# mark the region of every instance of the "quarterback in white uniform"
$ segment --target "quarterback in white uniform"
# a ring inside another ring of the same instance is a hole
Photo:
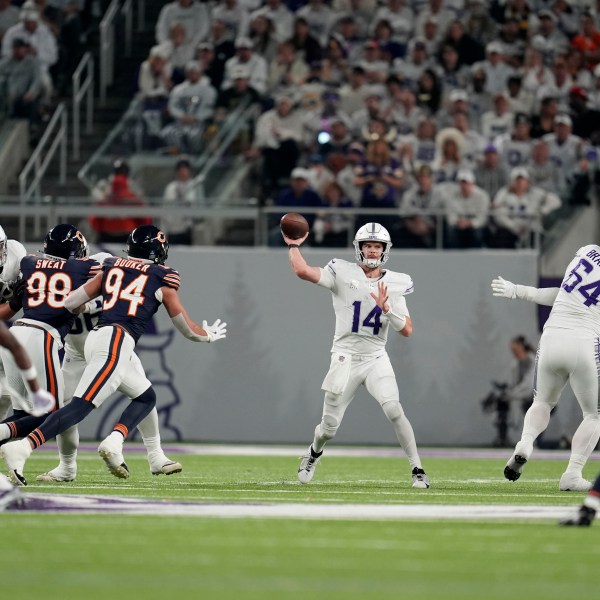
[[[87,312],[78,315],[71,331],[65,339],[65,354],[62,367],[64,382],[64,404],[69,404],[86,367],[84,348],[89,333],[97,323],[103,300],[99,297],[88,303]],[[164,453],[161,446],[157,411],[155,407],[138,425],[146,450],[151,473],[155,475],[164,474],[168,475],[182,472],[182,467],[180,463],[170,460]],[[76,476],[77,467],[76,460],[79,441],[78,429],[75,425],[57,436],[60,464],[52,470],[37,476],[37,481],[73,481]],[[105,258],[113,256],[108,253],[101,252],[90,257],[102,264]],[[131,361],[136,367],[144,371],[139,358],[134,351]]]
[[[314,439],[298,468],[298,477],[301,483],[311,482],[326,443],[335,436],[347,408],[361,385],[379,402],[409,460],[414,488],[429,488],[429,479],[423,469],[418,453],[412,426],[405,415],[399,400],[399,391],[394,372],[385,347],[390,328],[406,337],[412,334],[412,324],[404,296],[413,291],[413,282],[409,275],[381,269],[389,257],[391,242],[388,231],[378,223],[368,223],[357,231],[354,242],[357,264],[335,258],[324,268],[308,266],[299,249],[308,234],[299,240],[283,237],[289,248],[289,257],[292,270],[299,278],[314,283],[331,291],[336,320],[330,368],[322,384],[325,394],[322,420],[315,430]]]
[[[534,441],[548,426],[551,411],[558,402],[562,390],[569,382],[583,412],[583,419],[573,437],[569,465],[560,480],[559,487],[560,491],[588,491],[592,484],[582,476],[582,470],[600,438],[599,394],[598,389],[600,366],[600,246],[588,245],[579,249],[567,268],[560,288],[537,288],[514,284],[499,277],[492,282],[493,295],[501,297],[523,299],[553,307],[544,328],[538,348],[533,404],[526,414],[521,438],[505,468],[505,478],[514,481],[518,479],[525,464],[532,454]]]
[[[3,228],[0,225],[0,303],[8,302],[13,294],[13,289],[19,277],[21,259],[26,255],[26,251],[23,245],[19,242],[15,240],[8,240]],[[0,422],[7,417],[11,405],[11,401],[9,387],[6,383],[4,369],[2,361],[0,359]]]

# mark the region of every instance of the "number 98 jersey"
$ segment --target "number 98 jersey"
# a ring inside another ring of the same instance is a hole
[[[101,271],[101,265],[96,261],[88,258],[74,259],[48,258],[29,255],[22,258],[20,267],[23,279],[25,283],[22,304],[24,318],[42,322],[56,329],[62,340],[67,335],[76,317],[63,306],[67,296],[71,291],[81,286]]]
[[[412,278],[407,274],[384,270],[380,279],[368,279],[361,267],[354,263],[334,258],[321,272],[321,278],[317,284],[331,290],[336,322],[332,351],[361,355],[380,355],[384,353],[390,323],[369,293],[378,293],[377,285],[379,281],[384,282],[388,289],[389,302],[397,315],[408,316],[404,295],[412,293],[414,288]]]
[[[162,303],[161,288],[166,286],[178,290],[180,285],[180,277],[177,271],[169,267],[136,259],[110,257],[106,258],[103,265],[104,269],[101,293],[103,297],[102,312],[97,326],[112,325],[120,325],[131,334],[136,343],[144,332],[147,325]]]

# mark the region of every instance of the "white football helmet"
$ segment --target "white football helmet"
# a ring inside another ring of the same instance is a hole
[[[357,262],[361,263],[370,268],[375,268],[381,266],[387,262],[392,244],[389,233],[385,227],[378,223],[371,222],[364,225],[357,230],[353,243],[355,248],[356,258]],[[379,259],[368,259],[364,257],[361,247],[363,243],[369,241],[383,243],[384,247],[383,251]]]
[[[2,227],[0,225],[0,267],[3,267],[6,263],[8,251],[7,246],[7,237]]]

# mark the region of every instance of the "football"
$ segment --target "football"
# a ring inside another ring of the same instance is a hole
[[[280,219],[280,227],[283,234],[287,237],[294,240],[302,238],[309,230],[309,226],[307,221],[300,213],[287,213]]]

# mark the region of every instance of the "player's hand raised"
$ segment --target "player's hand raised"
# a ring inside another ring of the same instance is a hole
[[[509,281],[504,279],[500,276],[496,277],[498,278],[493,279],[491,285],[493,296],[498,297],[502,297],[510,299],[516,299],[516,285]]]
[[[208,325],[207,321],[205,319],[202,324],[202,328],[206,331],[208,338],[207,342],[214,342],[218,340],[226,338],[227,327],[227,323],[217,319],[212,325]]]

